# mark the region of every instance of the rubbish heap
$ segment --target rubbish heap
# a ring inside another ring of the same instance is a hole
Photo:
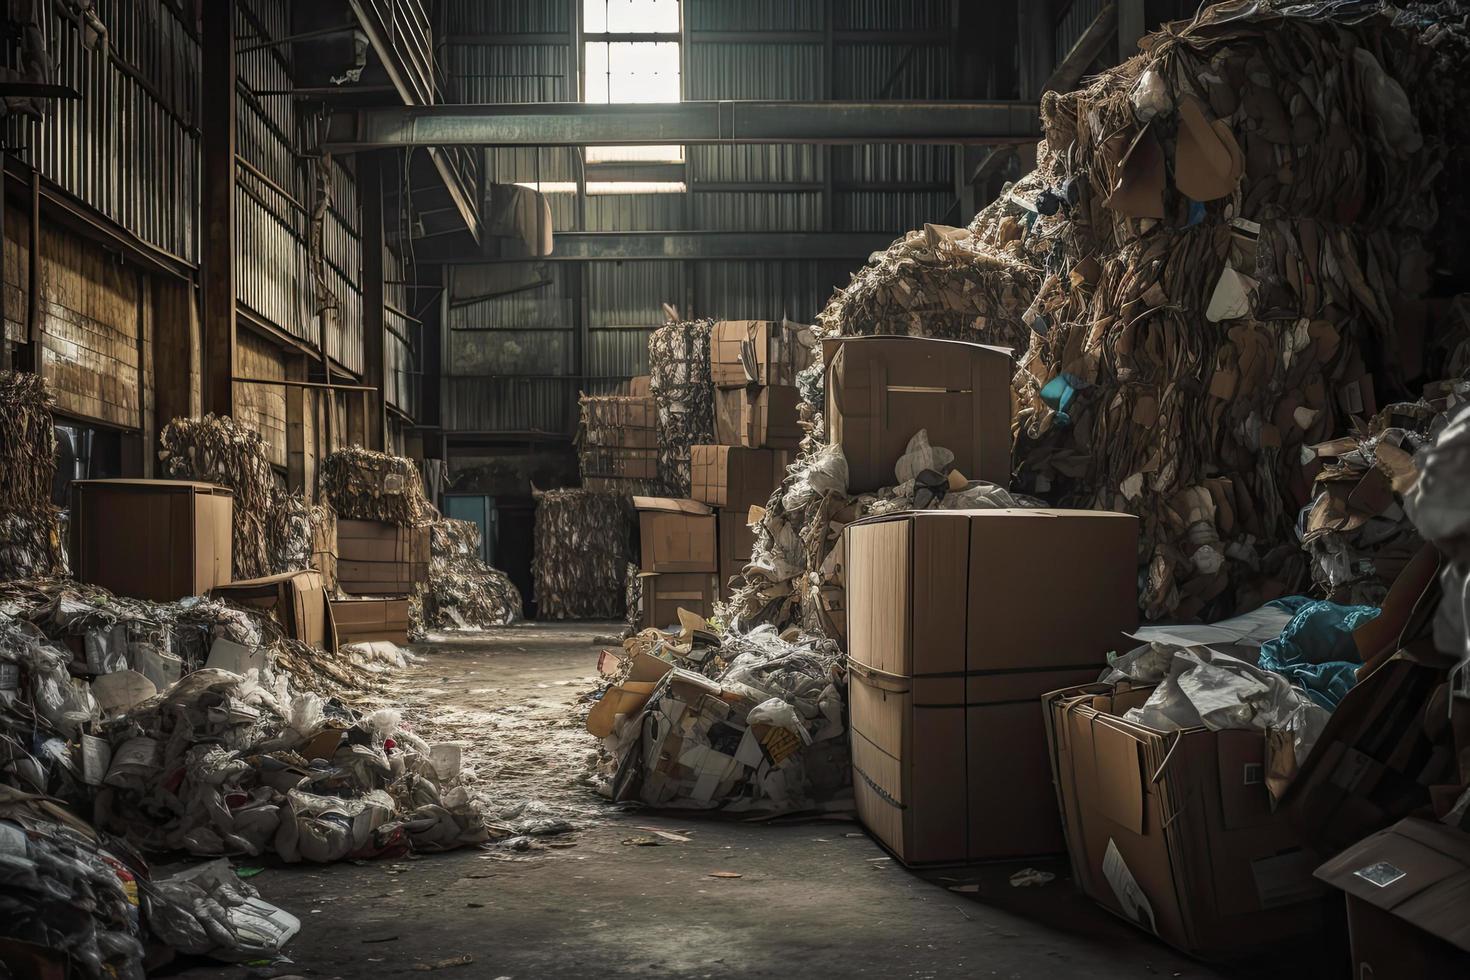
[[[602,691],[587,718],[588,731],[604,740],[598,771],[598,791],[614,801],[638,801],[654,807],[773,813],[850,806],[851,768],[844,718],[846,679],[842,656],[833,641],[821,636],[763,626],[743,635],[716,636],[688,623],[679,637],[650,628],[625,640],[622,653],[605,652],[602,663],[612,682]]]
[[[849,493],[848,465],[838,445],[819,445],[800,456],[767,506],[757,530],[752,559],[742,573],[743,582],[723,610],[733,629],[746,629],[759,624],[792,625],[840,640],[846,635],[843,527],[864,517],[911,509],[978,509],[1040,506],[1039,501],[988,483],[947,476],[954,457],[947,448],[930,446],[926,430],[919,430],[910,441],[909,450],[895,469],[895,485],[873,492]]]
[[[307,564],[289,564],[301,551],[296,535],[304,528],[304,503],[286,493],[270,464],[259,432],[230,418],[206,414],[202,419],[174,418],[159,432],[161,471],[168,478],[212,483],[229,488],[233,494],[233,574],[236,579],[252,579],[277,572],[307,568]],[[305,551],[309,555],[309,531]]]
[[[671,319],[649,336],[648,351],[651,378],[650,386],[657,413],[658,478],[667,491],[678,498],[687,496],[690,489],[690,450],[693,445],[713,443],[715,436],[709,341],[713,321],[708,319],[681,321]]]
[[[1470,472],[1470,392],[1462,391],[1453,410],[1435,419],[1431,427],[1431,441],[1421,449],[1417,458],[1420,477],[1406,495],[1407,513],[1421,535],[1435,545],[1445,557],[1440,579],[1444,597],[1437,611],[1433,630],[1436,649],[1458,661],[1461,679],[1457,690],[1456,713],[1470,711],[1465,701],[1470,694],[1465,688],[1464,671],[1470,663],[1470,501],[1465,493]]]
[[[1033,267],[1001,252],[968,229],[927,224],[899,239],[854,274],[848,286],[838,290],[817,318],[823,335],[900,334],[970,340],[1017,348],[1025,347],[1029,331],[1021,319],[1037,289],[1038,273]]]
[[[66,548],[61,536],[60,511],[51,501],[56,467],[56,441],[51,409],[54,400],[44,380],[33,373],[0,371],[0,578],[25,578],[67,574]]]
[[[340,517],[355,520],[379,521],[400,526],[421,526],[434,520],[434,508],[425,495],[421,477],[413,461],[405,457],[393,456],[356,446],[334,452],[322,459],[320,480],[323,493]]]
[[[480,560],[481,532],[478,525],[469,521],[441,517],[431,525],[431,554],[428,589],[423,604],[423,624],[413,632],[419,634],[426,630],[484,629],[513,623],[522,616],[522,597],[506,574]]]
[[[533,563],[537,616],[541,619],[622,619],[626,613],[625,576],[632,549],[633,514],[630,499],[622,495],[576,488],[532,491],[536,502]]]

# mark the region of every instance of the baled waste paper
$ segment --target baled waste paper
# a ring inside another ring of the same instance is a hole
[[[690,450],[693,445],[714,443],[714,387],[711,381],[710,338],[713,321],[707,319],[683,321],[672,319],[649,335],[648,350],[651,380],[650,387],[657,413],[658,480],[674,496],[687,496],[690,486]]]
[[[322,460],[320,477],[323,493],[339,517],[353,520],[378,521],[401,526],[421,526],[434,520],[434,508],[426,496],[419,470],[412,460],[354,446],[333,452]]]
[[[661,492],[659,468],[658,411],[656,400],[651,394],[637,395],[624,394],[598,395],[582,394],[579,398],[580,420],[578,434],[579,469],[584,487],[628,494],[657,494]]]
[[[538,619],[622,619],[626,613],[626,567],[631,554],[634,516],[629,498],[618,494],[575,488],[534,491],[536,506],[533,569]]]
[[[25,578],[67,574],[67,558],[60,528],[60,514],[52,499],[56,468],[57,444],[51,410],[54,399],[43,379],[34,373],[0,371],[0,579]]]
[[[480,557],[481,532],[478,525],[469,521],[441,517],[431,525],[431,555],[428,587],[423,604],[424,630],[484,629],[510,624],[520,618],[523,612],[521,595],[505,573],[485,563]]]

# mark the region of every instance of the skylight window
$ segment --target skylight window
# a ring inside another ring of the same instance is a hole
[[[680,71],[680,22],[678,0],[584,0],[584,101],[590,104],[641,104],[678,102],[681,98]],[[588,146],[585,159],[590,163],[628,162],[681,163],[685,158],[683,145]]]

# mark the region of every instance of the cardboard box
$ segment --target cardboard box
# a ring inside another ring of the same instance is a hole
[[[696,445],[691,448],[691,497],[713,507],[739,509],[744,513],[752,505],[764,506],[784,475],[785,463],[788,457],[785,452],[766,449],[750,449],[725,445]]]
[[[363,597],[331,600],[330,607],[340,644],[386,640],[400,644],[406,644],[409,621],[409,601],[405,598]]]
[[[1327,922],[1323,889],[1311,876],[1316,860],[1304,848],[1283,813],[1273,811],[1265,780],[1266,739],[1260,732],[1196,728],[1166,733],[1123,720],[1126,710],[1144,704],[1153,688],[1092,684],[1054,692],[1044,699],[1049,745],[1074,881],[1093,900],[1179,949],[1201,957],[1227,957],[1318,933]]]
[[[636,496],[632,500],[639,513],[641,552],[641,570],[647,572],[690,573],[716,573],[718,569],[717,531],[714,513],[707,505],[691,500]]]
[[[340,588],[349,593],[376,595],[393,595],[411,592],[416,585],[427,582],[430,551],[430,531],[428,526],[406,527],[383,522],[339,519],[337,528],[338,544],[337,574]]]
[[[1470,917],[1466,913],[1470,884],[1470,835],[1436,822],[1409,818],[1358,843],[1317,869],[1315,877],[1346,894],[1354,978],[1377,980],[1414,980],[1470,976]]]
[[[921,429],[927,430],[930,443],[954,452],[954,467],[966,477],[1008,487],[1011,473],[1011,352],[1007,349],[958,341],[914,337],[864,336],[825,342],[826,390],[825,416],[829,441],[841,447],[848,463],[850,493],[869,491],[896,484],[894,469],[912,437]]]
[[[212,596],[266,612],[273,616],[288,637],[328,651],[336,651],[337,638],[324,574],[316,571],[297,571],[248,580],[235,581],[212,590]]]
[[[845,529],[847,652],[854,680],[850,690],[857,809],[864,824],[907,864],[952,863],[1060,852],[1063,840],[1047,760],[1040,697],[1062,685],[1093,679],[1137,623],[1136,566],[1137,520],[1130,515],[1086,511],[992,510],[908,512],[854,522]]]
[[[749,509],[722,509],[717,512],[719,555],[719,592],[722,599],[730,596],[729,581],[733,576],[741,574],[745,566],[750,560],[754,549],[755,533],[748,523]]]
[[[759,388],[717,389],[714,394],[716,437],[721,444],[744,447],[792,450],[798,449],[803,434],[798,422],[799,417],[800,393],[795,387],[775,386]]]
[[[229,489],[206,483],[160,480],[89,480],[72,482],[70,533],[71,564],[78,581],[99,585],[118,595],[164,602],[202,594],[229,581],[232,573],[232,494]]]
[[[749,385],[769,386],[773,385],[792,386],[796,385],[796,375],[810,363],[811,351],[799,342],[796,331],[788,325],[775,321],[740,320],[716,322],[712,327],[710,341],[712,382],[719,388],[737,388]]]
[[[639,576],[642,583],[642,613],[641,626],[667,629],[680,623],[678,612],[681,607],[706,618],[713,614],[719,586],[714,573],[646,573]]]

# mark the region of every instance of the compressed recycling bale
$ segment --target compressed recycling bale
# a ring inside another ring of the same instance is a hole
[[[710,336],[713,320],[669,321],[649,336],[650,387],[657,409],[658,457],[658,479],[673,496],[686,497],[690,488],[690,452],[693,445],[714,443],[714,389],[711,378],[710,355]]]
[[[421,622],[415,633],[431,630],[482,629],[511,624],[523,615],[522,597],[507,575],[482,561],[480,555],[481,531],[474,522],[441,517],[431,527],[431,556],[428,587],[422,605]]]
[[[33,373],[0,371],[0,580],[67,575],[67,559],[60,524],[60,512],[52,501],[57,443],[51,411],[54,399],[43,379]]]
[[[658,415],[655,397],[620,394],[595,396],[583,394],[579,398],[578,462],[583,487],[635,495],[662,495],[664,491],[659,479]]]
[[[632,554],[631,539],[634,517],[630,499],[621,495],[575,488],[534,491],[536,505],[533,569],[538,619],[623,619],[626,613],[625,568]]]
[[[324,494],[339,516],[347,519],[380,521],[401,526],[417,526],[432,522],[436,512],[425,495],[422,479],[414,462],[408,458],[393,456],[355,446],[333,452],[321,462],[321,484]]]

